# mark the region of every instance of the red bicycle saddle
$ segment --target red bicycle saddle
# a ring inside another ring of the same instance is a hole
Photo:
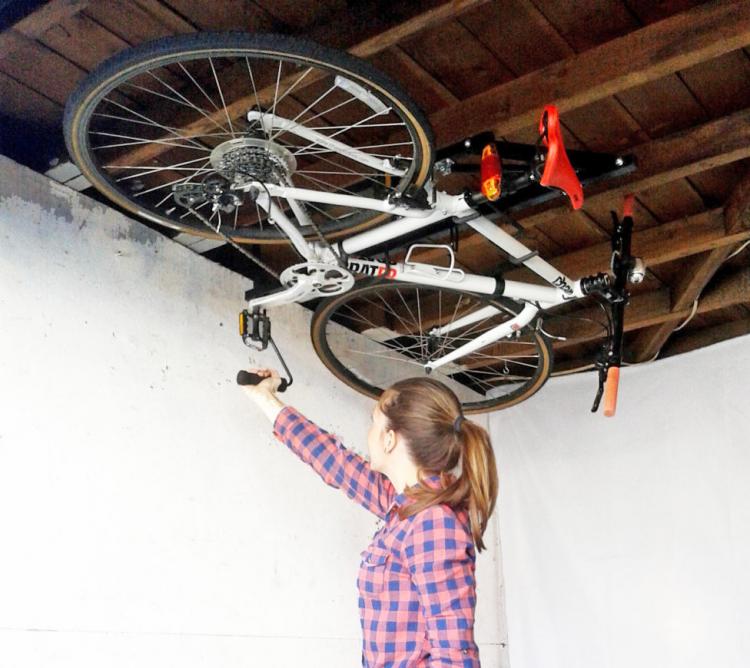
[[[546,105],[540,121],[540,131],[544,144],[548,149],[547,158],[540,183],[544,186],[556,188],[566,193],[570,200],[574,209],[581,209],[584,200],[582,186],[570,162],[565,149],[561,133],[558,109],[553,105]]]

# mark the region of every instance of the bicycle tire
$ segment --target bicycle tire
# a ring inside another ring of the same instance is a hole
[[[382,322],[373,318],[371,297],[391,307],[400,300],[405,304],[404,317],[418,311],[420,336],[424,339],[422,321],[430,321],[430,326],[445,319],[441,314],[435,319],[433,298],[433,314],[423,319],[421,309],[409,307],[403,292],[415,291],[419,302],[419,292],[424,291],[427,306],[430,291],[438,292],[441,305],[444,294],[457,301],[452,316],[455,320],[462,299],[466,299],[466,310],[492,305],[503,313],[496,317],[508,319],[522,308],[522,304],[507,299],[486,297],[453,289],[365,278],[345,293],[324,300],[317,306],[311,322],[311,338],[317,354],[326,367],[340,380],[360,393],[375,399],[397,379],[424,373],[424,361],[432,353],[423,341],[416,341],[416,335],[390,330],[387,335],[398,335],[389,339],[384,337]],[[508,387],[508,393],[474,398],[472,393],[494,378],[478,379],[471,376],[471,366],[488,347],[471,354],[452,367],[450,373],[439,368],[430,375],[449,384],[456,393],[465,413],[472,414],[507,408],[528,399],[542,387],[552,371],[553,351],[548,339],[533,327],[528,326],[498,344],[508,349],[503,368],[508,369],[508,361],[517,375],[519,365],[530,368],[529,358],[539,358],[533,370],[519,380],[514,375],[512,379],[502,370],[494,372],[499,382],[488,393]],[[336,337],[350,340],[354,332],[360,335],[357,345],[363,344],[362,332],[355,331],[364,324],[370,332],[366,350],[348,350],[333,342]],[[386,359],[384,364],[377,360],[377,368],[354,369],[351,361],[373,356]],[[396,330],[406,324],[402,316],[383,316],[394,320]],[[533,354],[525,355],[530,349],[507,348],[514,345],[533,347]],[[383,382],[374,382],[372,374],[381,374]],[[488,328],[498,323],[488,321],[481,324]],[[501,355],[494,364],[499,365],[504,359]],[[449,349],[444,341],[440,351]],[[413,353],[418,346],[422,356]],[[403,347],[400,352],[394,342]],[[414,330],[418,324],[414,318]],[[450,299],[445,302],[449,309]]]
[[[219,238],[198,221],[178,218],[176,213],[167,215],[143,204],[136,193],[129,192],[104,171],[93,152],[102,146],[92,145],[89,133],[95,115],[95,123],[104,123],[101,117],[114,115],[97,113],[101,104],[122,105],[120,96],[124,87],[129,93],[144,95],[145,86],[134,83],[158,71],[167,82],[177,68],[183,67],[185,83],[191,75],[189,68],[202,67],[200,59],[208,60],[213,71],[219,95],[227,111],[213,59],[246,59],[259,112],[264,113],[248,58],[257,58],[261,69],[274,60],[292,67],[315,69],[334,80],[337,75],[356,84],[389,108],[389,112],[402,121],[412,144],[413,154],[393,159],[411,162],[408,171],[394,186],[389,183],[383,187],[398,193],[423,185],[430,174],[434,151],[432,130],[424,115],[399,85],[364,61],[349,54],[306,40],[279,34],[253,34],[226,32],[171,36],[152,41],[120,53],[107,60],[88,75],[67,101],[64,118],[64,134],[69,153],[84,175],[100,192],[125,209],[167,227],[200,236]],[[324,220],[319,226],[323,234],[332,239],[364,230],[388,218],[388,214],[360,210],[342,221]],[[287,238],[273,225],[261,230],[258,225],[238,228],[234,227],[231,237],[241,243],[285,243]],[[178,104],[178,89],[168,95],[160,88],[149,92]],[[208,84],[196,75],[193,81],[208,99]],[[128,115],[113,122],[137,124],[139,120]],[[172,140],[186,143],[163,151],[192,148],[182,138]],[[375,126],[355,124],[347,132]],[[280,106],[283,98],[277,80],[276,93]],[[311,229],[303,230],[307,238],[317,238]],[[390,158],[399,149],[383,148]],[[304,86],[289,95],[288,105]],[[170,167],[186,170],[198,168],[188,168],[176,163]],[[165,144],[163,137],[145,140]],[[234,133],[231,116],[227,113],[230,128]],[[279,79],[283,71],[279,64]],[[170,127],[165,121],[160,127]],[[145,175],[150,179],[155,171]]]

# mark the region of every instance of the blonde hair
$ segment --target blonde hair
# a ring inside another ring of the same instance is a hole
[[[377,404],[387,420],[387,427],[401,435],[405,440],[412,460],[418,468],[420,482],[407,490],[407,494],[416,501],[399,509],[399,516],[404,519],[434,505],[445,504],[455,508],[467,508],[473,539],[478,551],[486,549],[482,537],[495,506],[498,490],[498,478],[495,458],[487,431],[476,423],[463,419],[460,403],[454,393],[446,385],[430,378],[412,378],[397,382],[382,393]],[[432,488],[422,482],[428,475],[440,475],[442,489]],[[460,463],[462,472],[457,476],[449,475]]]

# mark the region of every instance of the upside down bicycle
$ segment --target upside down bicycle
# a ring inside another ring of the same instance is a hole
[[[316,304],[311,329],[313,347],[329,369],[346,384],[372,398],[400,378],[428,372],[456,391],[466,414],[515,405],[539,390],[551,373],[553,351],[542,325],[544,313],[562,304],[596,294],[610,306],[609,336],[598,365],[600,380],[595,411],[608,378],[604,413],[613,414],[622,345],[623,310],[627,300],[627,283],[643,279],[644,266],[630,255],[632,199],[614,223],[611,272],[571,280],[514,237],[514,212],[565,195],[576,209],[583,205],[583,185],[631,172],[636,167],[631,157],[565,150],[557,109],[549,105],[542,112],[537,143],[530,145],[499,141],[487,132],[436,152],[428,120],[397,84],[364,61],[308,41],[281,35],[205,33],[160,39],[118,54],[90,73],[67,103],[64,126],[68,150],[86,178],[110,199],[127,210],[168,228],[226,241],[278,279],[281,288],[249,294],[239,322],[243,341],[264,348],[271,342],[268,308],[287,303]],[[469,227],[505,252],[513,264],[533,271],[546,285],[468,273],[455,262],[459,228]],[[250,247],[290,243],[301,259],[277,275]],[[450,194],[436,185],[442,178],[478,171],[482,187]],[[426,243],[425,236],[449,233],[451,243]],[[407,250],[400,262],[392,259],[399,248]]]

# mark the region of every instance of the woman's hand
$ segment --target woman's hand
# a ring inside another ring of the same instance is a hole
[[[246,392],[252,397],[262,394],[266,395],[270,394],[274,395],[281,383],[281,378],[279,373],[274,369],[266,369],[252,368],[247,370],[265,379],[255,385],[242,385]]]
[[[258,385],[245,385],[241,386],[245,392],[269,418],[273,422],[279,411],[285,405],[277,397],[276,392],[282,380],[279,373],[274,369],[263,369],[253,368],[247,370],[264,378]]]

